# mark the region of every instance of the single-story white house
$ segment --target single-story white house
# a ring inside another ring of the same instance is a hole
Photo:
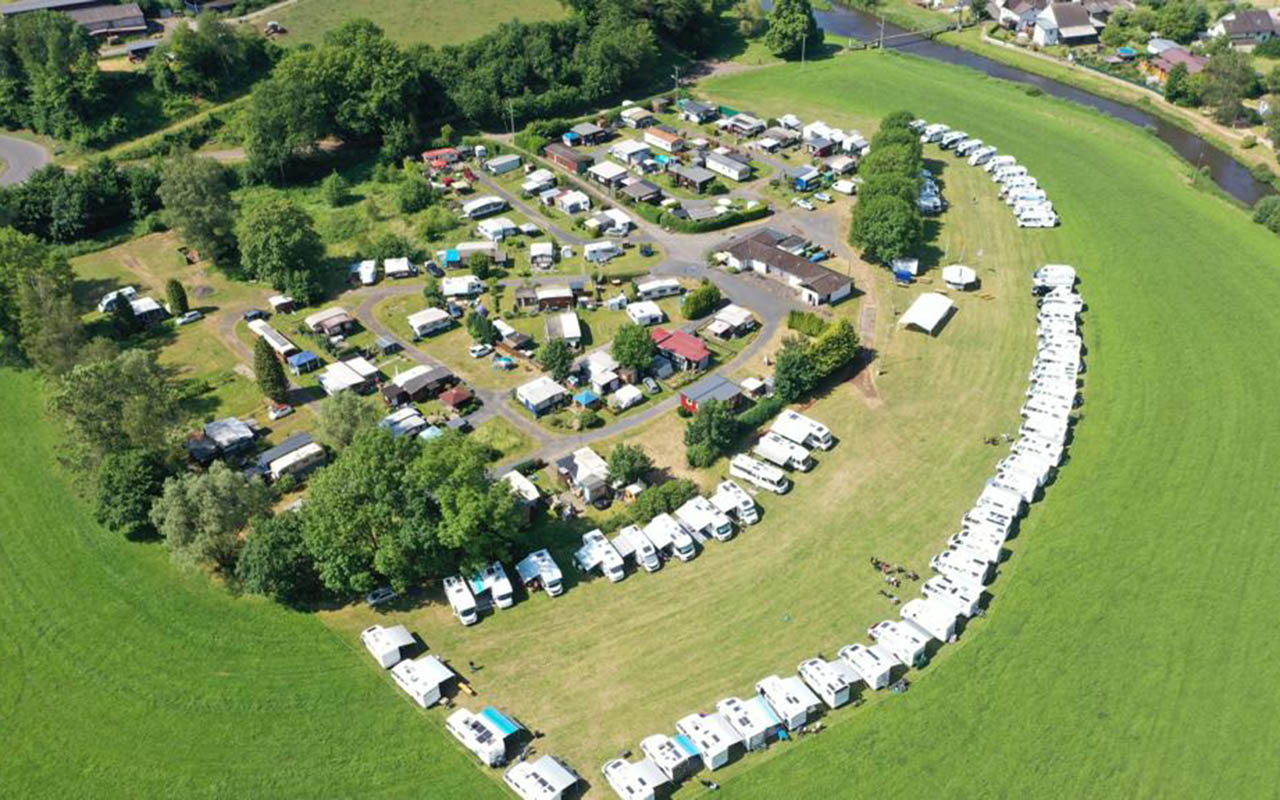
[[[649,146],[644,142],[632,139],[624,139],[609,147],[609,155],[626,165],[638,164],[653,157]]]
[[[599,183],[609,187],[620,185],[621,181],[628,175],[627,169],[617,163],[605,161],[594,165],[587,170],[587,174]]]
[[[681,294],[682,287],[678,280],[673,278],[656,278],[635,283],[637,295],[640,299],[649,300]]]
[[[518,229],[515,223],[509,218],[505,217],[494,217],[482,220],[478,223],[477,228],[479,235],[495,243],[503,241],[507,237],[516,235]]]
[[[584,258],[589,262],[596,263],[603,263],[621,255],[623,251],[617,244],[609,240],[601,240],[595,242],[587,243],[583,249]]]
[[[556,259],[556,248],[554,243],[550,242],[538,242],[530,244],[529,249],[530,262],[532,266],[545,269],[554,266]]]
[[[710,152],[704,159],[705,167],[711,171],[735,181],[743,181],[751,178],[752,170],[749,164],[717,152]]]
[[[517,400],[535,415],[539,415],[564,403],[568,397],[568,392],[558,383],[548,376],[543,375],[517,388],[516,393]]]
[[[544,323],[545,335],[545,340],[550,341],[562,338],[575,348],[580,345],[582,336],[580,323],[576,312],[569,310],[547,317]]]
[[[626,309],[626,313],[633,323],[644,326],[662,323],[666,319],[665,314],[655,302],[644,300],[629,304]]]

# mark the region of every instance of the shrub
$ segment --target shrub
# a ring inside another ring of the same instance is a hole
[[[744,429],[756,429],[775,416],[784,408],[785,403],[781,397],[776,394],[771,397],[766,398],[757,403],[751,408],[738,415],[738,421]]]
[[[787,327],[807,335],[816,337],[824,332],[830,324],[819,315],[813,312],[797,310],[792,310],[788,313],[787,322]]]

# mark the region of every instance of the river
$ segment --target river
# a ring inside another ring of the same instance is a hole
[[[903,37],[892,47],[919,56],[974,69],[996,78],[1036,86],[1046,94],[1091,107],[1137,126],[1154,130],[1157,137],[1172,147],[1182,158],[1198,167],[1207,167],[1210,178],[1227,193],[1248,206],[1274,191],[1271,186],[1255,180],[1247,167],[1201,137],[1135,106],[1111,100],[1054,80],[1010,66],[956,47],[925,38]],[[881,19],[861,10],[833,4],[831,11],[814,12],[819,25],[829,34],[875,42],[881,34]],[[885,38],[908,33],[908,30],[885,22],[883,32]],[[772,0],[764,0],[764,7],[772,8]]]

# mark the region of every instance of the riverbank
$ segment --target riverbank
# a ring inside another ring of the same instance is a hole
[[[1113,101],[1131,105],[1201,137],[1249,167],[1261,164],[1275,172],[1276,156],[1269,142],[1257,137],[1253,147],[1243,147],[1246,138],[1255,134],[1250,131],[1239,131],[1218,124],[1197,110],[1167,104],[1157,92],[1079,65],[1067,63],[1059,59],[1000,42],[989,37],[980,28],[939,35],[938,40],[1000,63],[1069,85]]]

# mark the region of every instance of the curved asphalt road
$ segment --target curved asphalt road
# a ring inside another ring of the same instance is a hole
[[[0,158],[8,165],[0,174],[0,185],[9,185],[23,182],[36,170],[52,161],[52,154],[45,148],[33,142],[6,136],[0,136]]]

